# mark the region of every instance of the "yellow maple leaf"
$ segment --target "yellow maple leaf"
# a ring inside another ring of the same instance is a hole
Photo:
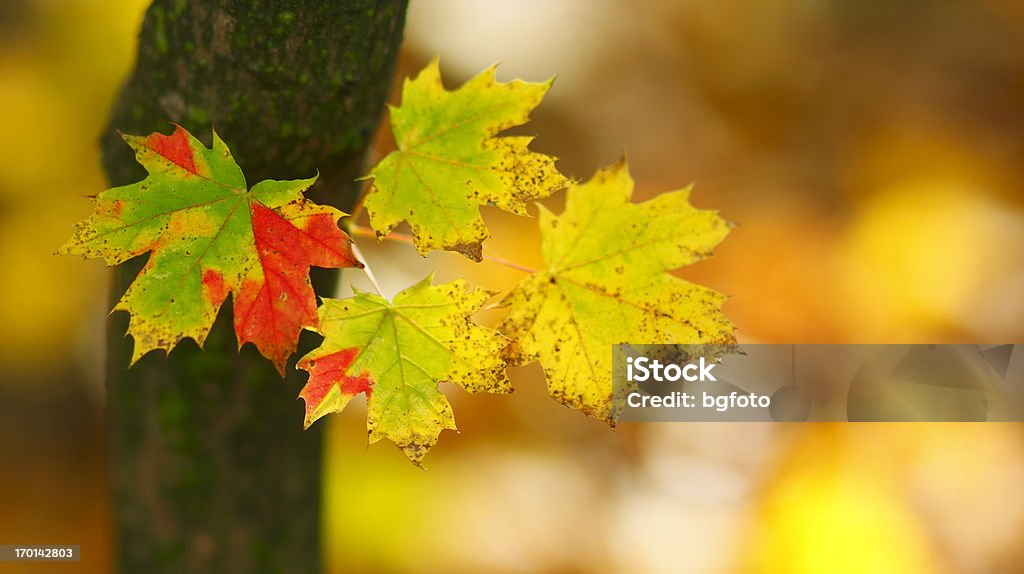
[[[689,202],[689,188],[663,194],[641,204],[630,203],[634,184],[625,161],[599,171],[590,181],[569,188],[565,210],[559,217],[540,207],[542,250],[547,269],[523,278],[502,301],[510,310],[498,329],[516,342],[510,348],[510,365],[539,360],[544,370],[550,394],[557,400],[592,417],[612,424],[612,344],[727,344],[735,342],[732,326],[720,311],[724,296],[710,289],[672,276],[667,271],[705,259],[726,235],[730,226],[716,212],[696,209]]]

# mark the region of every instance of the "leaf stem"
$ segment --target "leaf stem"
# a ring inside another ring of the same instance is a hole
[[[372,270],[365,257],[357,245],[354,241],[351,244],[351,248],[353,253],[356,257],[363,265],[363,270],[369,281],[380,296],[385,297],[384,293],[377,280]]]
[[[354,223],[348,226],[349,233],[354,237],[370,237],[413,245],[415,240],[411,235],[393,232],[389,233],[382,238],[378,238],[376,233],[372,228],[359,225]],[[527,273],[535,273],[538,271],[532,268],[498,256],[484,252],[482,255],[483,260],[518,270]]]

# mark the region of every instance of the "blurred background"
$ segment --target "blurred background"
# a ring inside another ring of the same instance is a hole
[[[413,74],[437,53],[449,88],[499,60],[499,79],[558,80],[525,132],[539,136],[533,148],[560,157],[560,169],[580,180],[627,152],[640,200],[696,182],[694,202],[738,224],[713,258],[679,273],[730,295],[725,310],[744,341],[781,343],[1024,342],[1024,5],[1014,0],[932,1],[745,0],[617,1],[607,0],[412,0],[399,77]],[[330,420],[326,473],[325,551],[329,572],[901,572],[1019,572],[1024,551],[1024,428],[1019,425],[892,424],[862,425],[651,424],[610,430],[547,399],[538,366],[514,369],[515,395],[471,397],[445,384],[462,433],[446,432],[420,471],[389,443],[366,448],[362,402]],[[0,543],[81,543],[85,558],[80,565],[18,565],[18,572],[108,571],[111,557],[103,450],[102,332],[106,310],[106,272],[101,263],[50,255],[91,208],[84,197],[106,188],[96,140],[116,91],[130,68],[145,0],[4,0],[0,5],[0,265],[0,282],[7,300],[0,324]],[[363,249],[391,294],[436,269],[441,280],[465,275],[489,289],[509,288],[519,272],[443,254],[421,259],[408,247],[362,241]],[[531,266],[541,263],[534,222],[486,209],[494,253]],[[390,150],[389,130],[382,129],[375,154]]]

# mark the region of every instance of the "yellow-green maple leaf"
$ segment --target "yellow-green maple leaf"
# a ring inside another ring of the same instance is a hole
[[[495,81],[495,65],[489,68],[454,91],[446,91],[441,81],[438,61],[436,57],[418,76],[404,83],[401,107],[390,107],[390,118],[398,149],[384,158],[370,173],[373,182],[365,201],[372,226],[381,237],[405,220],[410,224],[417,250],[422,254],[434,249],[457,251],[476,261],[481,259],[482,242],[490,236],[480,216],[479,206],[490,205],[524,216],[528,200],[548,196],[569,182],[554,166],[554,158],[528,150],[532,137],[494,137],[501,131],[526,123],[530,112],[539,104],[552,83],[500,82]]]
[[[506,374],[502,351],[509,341],[496,331],[476,324],[469,317],[489,299],[489,292],[471,289],[461,280],[433,286],[429,278],[401,292],[390,302],[375,294],[360,292],[346,300],[325,299],[319,311],[319,327],[315,330],[325,337],[322,345],[304,357],[297,366],[310,373],[310,379],[299,395],[306,403],[306,428],[326,414],[342,411],[356,394],[365,393],[368,401],[368,427],[370,444],[386,438],[396,443],[414,463],[418,464],[443,430],[456,428],[451,406],[437,387],[439,381],[450,381],[470,392],[508,393],[512,390]]]
[[[732,326],[720,311],[724,296],[710,289],[680,279],[666,272],[706,258],[728,232],[728,224],[713,211],[698,210],[689,203],[689,188],[663,194],[638,205],[630,201],[634,185],[625,161],[600,171],[587,183],[570,187],[564,212],[558,216],[541,207],[539,220],[543,255],[547,268],[522,280],[502,301],[510,310],[498,329],[516,342],[509,347],[510,365],[539,360],[545,373],[550,394],[557,400],[592,417],[612,424],[612,344],[705,344],[734,342]]]

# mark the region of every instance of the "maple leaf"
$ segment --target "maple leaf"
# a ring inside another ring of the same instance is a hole
[[[367,397],[369,442],[374,443],[386,437],[396,443],[412,462],[418,464],[443,430],[456,428],[451,406],[437,387],[439,381],[450,381],[470,392],[508,393],[512,391],[501,354],[508,341],[496,331],[476,324],[469,317],[485,303],[491,294],[481,290],[471,290],[463,280],[433,286],[432,276],[398,294],[391,303],[378,295],[357,291],[354,297],[342,300],[325,299],[320,309],[319,328],[313,329],[324,336],[323,344],[300,360],[297,366],[311,374],[299,396],[305,401],[305,428],[326,414],[342,411],[356,394],[365,393]]]
[[[539,222],[546,269],[521,280],[500,303],[510,309],[498,329],[514,341],[508,352],[510,365],[540,360],[551,395],[557,400],[592,417],[612,424],[612,344],[733,344],[733,329],[720,310],[724,296],[707,288],[680,279],[665,272],[706,258],[728,232],[728,224],[713,211],[698,210],[688,203],[689,188],[660,195],[639,205],[630,202],[634,185],[624,159],[617,164],[597,172],[590,181],[569,188],[565,210],[559,217],[540,206]]]
[[[490,205],[524,216],[528,200],[547,196],[570,183],[554,166],[554,158],[528,150],[532,137],[494,137],[501,131],[527,122],[529,112],[539,104],[552,83],[496,82],[493,65],[455,91],[446,91],[441,82],[439,61],[435,58],[419,75],[404,83],[401,107],[390,107],[390,118],[398,149],[387,156],[371,171],[372,184],[365,201],[371,224],[381,238],[403,221],[407,221],[412,229],[416,248],[422,254],[434,249],[457,251],[476,261],[481,261],[482,242],[490,236],[480,216],[479,205]]]
[[[303,194],[317,178],[289,181],[265,180],[248,189],[243,174],[225,144],[214,131],[212,148],[207,148],[178,125],[171,135],[123,136],[149,174],[144,181],[102,192],[94,198],[94,214],[77,225],[73,237],[57,252],[104,259],[109,266],[149,252],[148,262],[113,309],[131,313],[129,332],[135,342],[132,363],[153,349],[171,349],[186,336],[202,345],[222,304],[231,293],[234,303],[234,324],[239,346],[251,341],[283,373],[287,358],[293,353],[302,328],[317,325],[316,299],[308,277],[310,267],[361,267],[352,254],[349,237],[336,225],[343,212],[305,200]]]

